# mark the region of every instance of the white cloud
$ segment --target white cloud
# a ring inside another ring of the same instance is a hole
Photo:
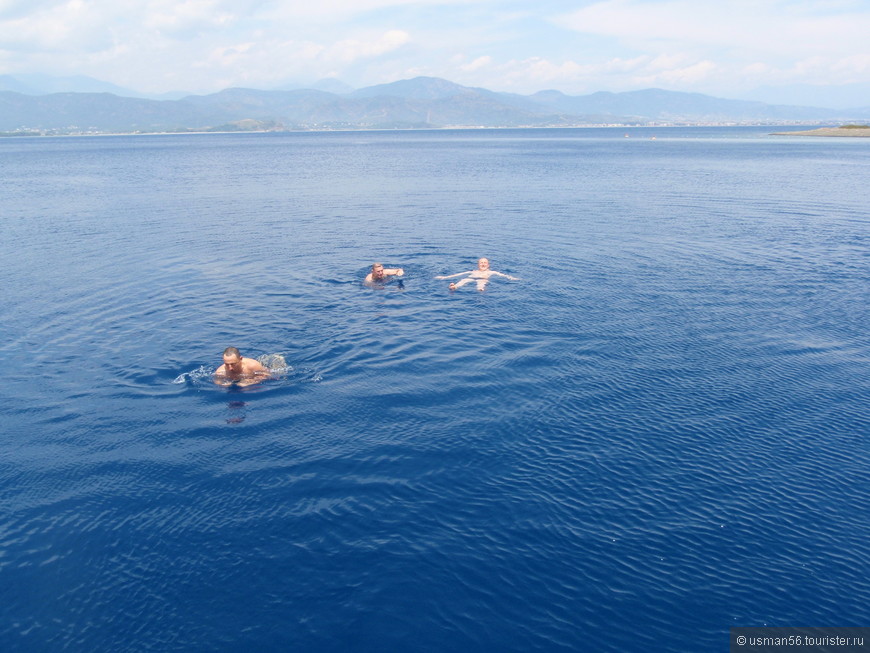
[[[66,4],[66,0],[0,0],[0,21],[10,20],[22,17],[37,11],[42,11],[51,6]]]
[[[870,77],[870,53],[845,57],[833,63],[830,68],[837,74],[841,74],[851,78],[847,80],[851,82],[863,81]]]
[[[494,0],[321,0],[317,2],[278,2],[264,9],[264,16],[270,20],[302,20],[320,22],[326,20],[332,23],[346,21],[358,15],[381,10],[407,8],[411,10],[437,6],[452,7],[467,5],[490,5]]]
[[[215,47],[192,64],[197,76],[204,76],[217,79],[219,87],[244,85],[268,87],[280,84],[292,78],[312,81],[317,78],[336,76],[335,66],[345,66],[358,61],[372,60],[395,51],[411,40],[407,32],[389,31],[366,39],[362,38],[342,41],[332,44],[325,44],[312,41],[278,40],[256,40]]]
[[[789,84],[794,83],[813,84],[821,86],[866,83],[870,75],[870,54],[866,55],[858,55],[837,59],[816,56],[795,61],[783,66],[775,66],[765,62],[754,62],[735,70],[735,77],[742,79],[743,86]]]
[[[556,24],[579,32],[613,38],[626,45],[647,51],[682,49],[691,52],[726,51],[751,56],[758,52],[779,57],[802,57],[811,53],[846,54],[866,48],[867,35],[870,31],[870,7],[865,3],[787,2],[783,0],[732,0],[728,2],[699,2],[695,0],[605,0],[556,18]]]
[[[217,90],[225,85],[267,86],[331,76],[356,85],[380,83],[421,74],[444,77],[464,84],[526,93],[551,87],[573,93],[655,86],[705,92],[774,83],[842,83],[867,81],[870,74],[870,49],[864,44],[870,29],[870,5],[864,0],[733,0],[721,3],[701,0],[607,0],[567,3],[562,0],[545,0],[517,11],[519,5],[489,0],[323,0],[313,3],[263,0],[0,0],[0,73],[31,72],[89,75],[142,90]],[[564,14],[566,4],[580,8]]]
[[[144,18],[143,25],[146,29],[167,33],[199,32],[200,30],[226,27],[235,21],[236,17],[231,11],[222,8],[219,0],[185,0],[180,2],[176,0],[153,0],[149,4]]]
[[[460,70],[467,72],[472,72],[490,67],[492,64],[492,57],[488,56],[481,56],[468,63],[460,63],[459,66]]]
[[[610,86],[616,88],[662,86],[669,87],[701,82],[716,71],[715,63],[708,61],[694,61],[680,55],[662,55],[654,58],[645,55],[629,59],[618,58],[592,63],[580,63],[572,60],[556,62],[538,57],[497,63],[490,57],[482,57],[472,62],[479,65],[464,64],[459,67],[466,75],[464,79],[466,83],[486,86],[485,80],[494,78],[500,81],[498,89],[524,93],[549,88],[565,89],[575,93],[601,90],[602,79],[607,79]]]
[[[111,46],[113,39],[111,31],[106,28],[105,18],[96,7],[81,0],[69,0],[65,2],[45,6],[33,14],[0,21],[0,30],[4,35],[0,48],[11,51],[20,50],[32,52],[92,52]]]
[[[688,87],[704,82],[717,72],[718,68],[713,62],[704,60],[685,67],[672,67],[654,73],[650,75],[637,78],[638,84],[642,86]]]
[[[352,63],[360,59],[377,57],[393,51],[410,42],[410,36],[407,32],[400,30],[390,30],[379,37],[367,40],[352,39],[340,41],[328,49],[326,53],[326,58],[343,63]]]
[[[255,43],[243,43],[230,46],[222,47],[217,48],[211,52],[206,60],[193,64],[198,68],[204,68],[212,66],[227,68],[235,66],[250,53],[255,46]]]

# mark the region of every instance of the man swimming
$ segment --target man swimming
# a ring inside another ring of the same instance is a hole
[[[457,283],[450,282],[449,289],[452,291],[476,280],[478,290],[483,291],[488,283],[491,276],[495,275],[504,277],[510,280],[519,280],[519,278],[492,270],[488,259],[484,257],[478,260],[478,269],[444,276],[436,276],[435,279],[447,279],[464,275],[469,275]]]
[[[382,263],[375,262],[372,266],[370,273],[366,277],[364,282],[368,284],[378,282],[382,282],[389,276],[403,276],[404,272],[402,268],[385,269]]]
[[[235,384],[245,386],[260,382],[269,376],[269,371],[261,363],[254,359],[243,357],[237,347],[227,347],[223,353],[223,364],[214,372],[214,382],[219,385],[230,385]]]

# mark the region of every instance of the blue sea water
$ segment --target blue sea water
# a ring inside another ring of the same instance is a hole
[[[730,626],[870,626],[870,374],[870,253],[870,141],[769,136],[770,128],[645,129],[513,130],[13,138],[0,140],[2,428],[0,467],[0,649],[11,652],[74,651],[501,651],[725,651]],[[289,366],[267,382],[246,388],[215,386],[209,377],[229,344],[251,357],[281,353]],[[520,282],[495,278],[483,293],[468,285],[452,294],[437,276],[472,269],[480,255]],[[402,281],[367,289],[360,282],[374,260],[406,270]]]

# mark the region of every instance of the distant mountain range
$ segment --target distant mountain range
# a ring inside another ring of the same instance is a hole
[[[864,83],[857,82],[843,85],[831,85],[827,86],[807,84],[795,84],[759,87],[741,95],[739,99],[791,105],[815,105],[820,102],[825,107],[844,109],[866,106],[870,103],[870,82]]]
[[[870,107],[841,110],[722,99],[705,95],[652,89],[621,93],[600,92],[582,96],[569,96],[557,91],[542,91],[528,96],[462,86],[440,78],[422,77],[349,91],[337,82],[320,84],[321,89],[261,90],[235,88],[208,95],[191,95],[176,99],[156,99],[122,96],[123,89],[97,82],[92,92],[58,92],[35,94],[15,85],[15,78],[0,77],[0,131],[9,133],[148,132],[258,130],[559,126],[673,124],[817,124],[870,120]]]

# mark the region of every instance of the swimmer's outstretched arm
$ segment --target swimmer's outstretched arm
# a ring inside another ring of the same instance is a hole
[[[385,277],[390,276],[403,276],[404,272],[403,268],[395,268],[391,269],[384,269],[383,272]],[[365,278],[363,283],[373,283],[376,281],[373,277],[373,275],[370,271]]]
[[[490,271],[491,273],[492,274],[507,278],[507,279],[512,280],[520,280],[520,278],[516,277],[514,277],[510,275],[495,271]]]
[[[433,278],[438,279],[447,279],[456,277],[464,275],[470,274],[474,271],[465,271],[467,272],[462,272],[450,275],[439,275]]]

